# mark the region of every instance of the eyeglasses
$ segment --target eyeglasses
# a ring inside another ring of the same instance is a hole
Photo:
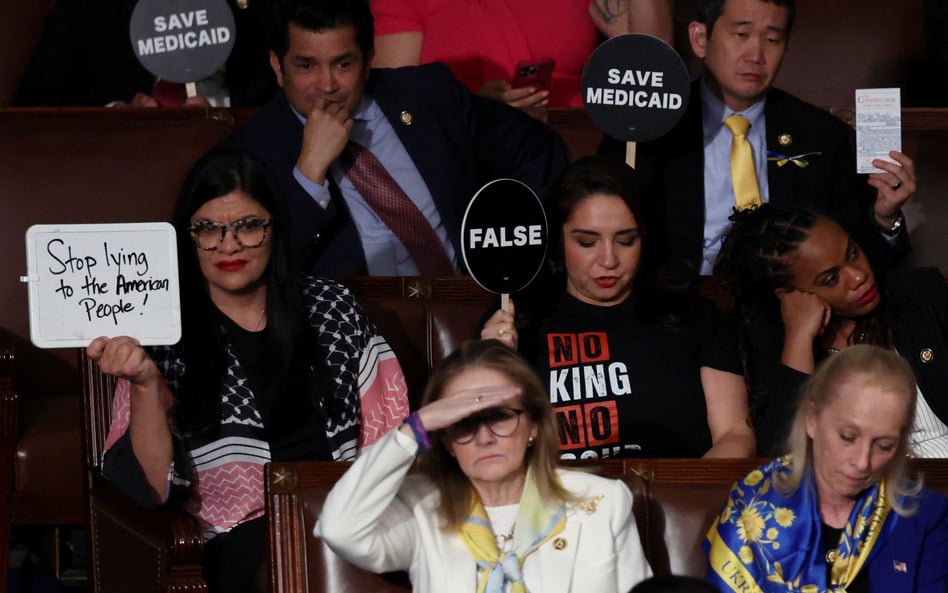
[[[211,251],[216,250],[225,237],[227,232],[232,232],[238,245],[244,248],[256,248],[263,244],[266,239],[268,227],[272,224],[272,219],[245,218],[226,225],[207,221],[200,221],[189,226],[189,231],[196,245],[204,251]]]
[[[481,425],[486,425],[491,433],[498,437],[509,437],[516,431],[519,425],[520,416],[525,410],[500,407],[488,410],[483,413],[466,418],[445,429],[447,438],[457,444],[467,444],[473,440]]]

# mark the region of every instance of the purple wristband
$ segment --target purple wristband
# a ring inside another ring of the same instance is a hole
[[[431,448],[431,443],[427,432],[417,412],[414,412],[406,418],[405,422],[410,428],[419,447],[419,454],[423,453]]]

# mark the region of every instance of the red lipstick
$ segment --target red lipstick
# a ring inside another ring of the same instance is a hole
[[[231,272],[240,270],[246,266],[247,262],[246,260],[231,260],[229,261],[222,261],[215,264],[217,268],[223,271],[227,272]]]
[[[874,284],[864,295],[857,300],[857,303],[864,305],[869,303],[875,299],[878,295],[878,287]]]
[[[595,283],[602,288],[611,288],[615,286],[617,282],[617,277],[600,277],[595,279]]]

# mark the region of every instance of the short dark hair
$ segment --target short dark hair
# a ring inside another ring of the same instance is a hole
[[[374,22],[367,0],[282,0],[275,5],[273,40],[272,49],[282,61],[289,49],[289,25],[294,24],[309,31],[320,33],[347,26],[353,27],[356,43],[366,59],[374,48]]]
[[[706,36],[710,38],[714,24],[720,16],[727,0],[699,0],[697,7],[697,21],[706,25]],[[769,2],[779,6],[785,6],[788,10],[788,17],[786,29],[786,35],[788,38],[795,20],[795,0],[759,0],[763,2]]]

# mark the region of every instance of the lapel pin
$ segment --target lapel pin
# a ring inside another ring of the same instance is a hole
[[[602,499],[604,495],[600,495],[595,497],[581,502],[576,505],[578,509],[590,515],[596,512],[599,503]]]
[[[405,110],[400,113],[400,120],[402,124],[407,125],[411,125],[413,121],[413,116],[409,111]]]
[[[898,572],[907,573],[908,569],[906,562],[901,561],[893,560],[893,569]]]
[[[560,551],[566,549],[568,545],[568,543],[566,539],[562,537],[558,537],[553,540],[553,546],[556,550]]]
[[[932,348],[926,348],[921,351],[919,355],[922,362],[927,364],[931,362],[934,358],[934,354]]]
[[[792,136],[788,133],[783,133],[778,136],[778,143],[782,146],[789,146],[792,142]]]

